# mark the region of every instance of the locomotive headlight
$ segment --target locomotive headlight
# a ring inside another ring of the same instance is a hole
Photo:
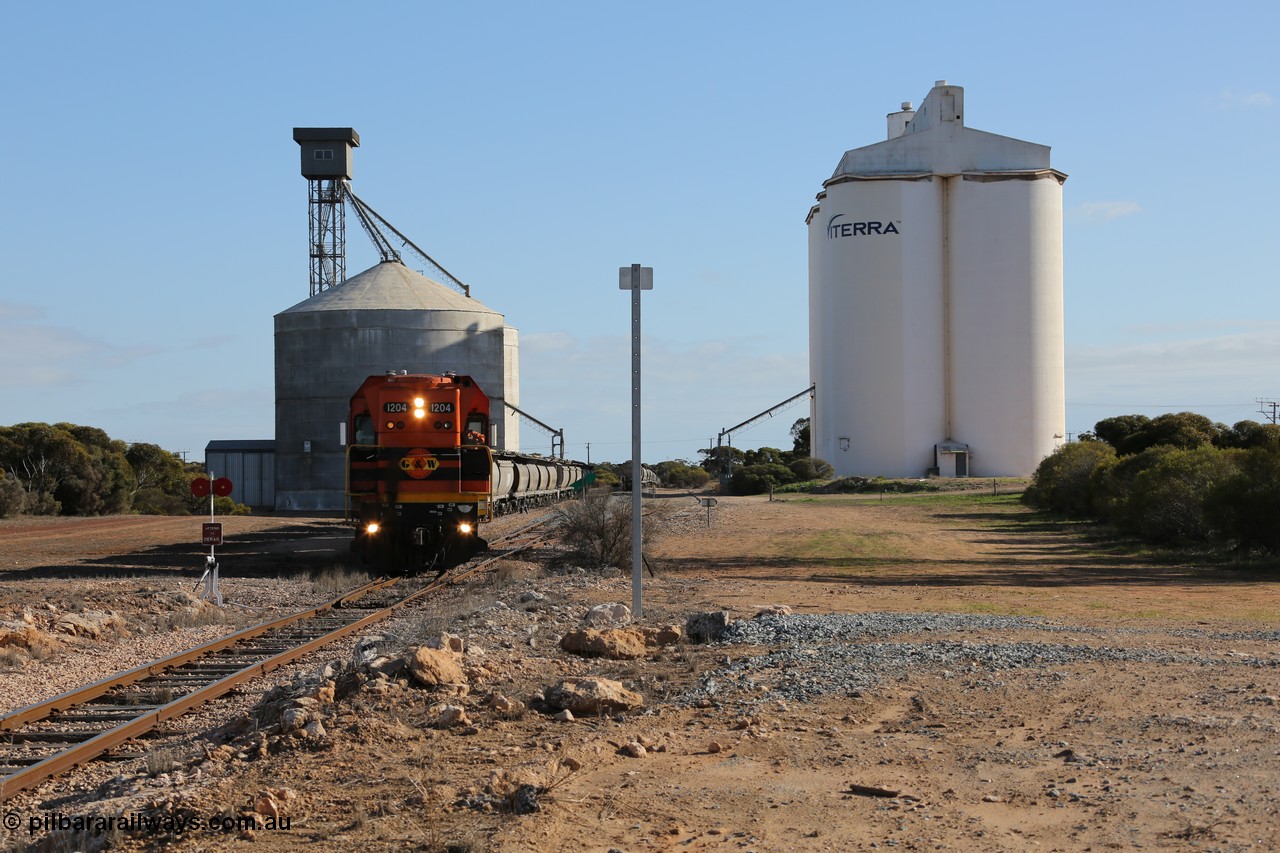
[[[365,531],[369,535],[373,535],[377,533],[380,529],[380,525],[376,522],[371,522],[366,525]]]
[[[425,410],[422,408],[416,408],[414,411],[414,415],[416,419],[421,419],[425,417]]]
[[[413,401],[414,408],[422,408],[425,406],[425,402],[424,398],[420,397],[415,397]]]
[[[472,532],[473,528],[471,524],[467,522],[461,522],[458,526],[458,532],[464,535],[470,534]]]

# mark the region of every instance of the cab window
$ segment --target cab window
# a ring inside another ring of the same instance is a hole
[[[483,444],[487,442],[487,418],[482,414],[474,412],[468,415],[466,419],[465,426],[464,439],[466,443],[479,444]]]
[[[367,414],[360,414],[353,417],[354,435],[354,443],[358,445],[372,445],[377,443],[377,439],[375,430],[371,416]]]

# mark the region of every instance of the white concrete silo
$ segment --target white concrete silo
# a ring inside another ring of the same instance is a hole
[[[810,260],[810,369],[816,392],[811,413],[813,454],[832,463],[838,475],[921,476],[934,469],[945,476],[1026,476],[1061,441],[1065,426],[1062,285],[1062,173],[1049,167],[1049,147],[964,127],[963,88],[938,81],[917,111],[908,104],[888,117],[888,140],[846,152],[808,216]]]

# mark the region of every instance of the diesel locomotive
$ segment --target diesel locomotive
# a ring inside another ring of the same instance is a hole
[[[479,531],[481,524],[504,512],[521,511],[568,497],[584,487],[586,467],[576,462],[492,450],[490,399],[471,377],[453,374],[410,374],[402,372],[368,377],[351,398],[348,426],[347,469],[347,518],[357,526],[353,546],[367,562],[379,564],[392,571],[412,573],[426,569],[444,570],[488,548]]]

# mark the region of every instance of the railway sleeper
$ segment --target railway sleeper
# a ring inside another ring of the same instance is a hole
[[[114,728],[114,726],[135,719],[142,715],[139,713],[126,713],[116,714],[89,714],[77,715],[70,718],[73,722],[105,723],[114,724],[108,728]]]
[[[4,763],[0,765],[0,779],[4,776],[9,775],[27,767],[32,766],[50,757],[46,755],[21,758],[17,757],[9,758],[4,759]]]
[[[70,730],[66,731],[46,732],[24,732],[20,731],[4,734],[1,746],[15,746],[26,743],[75,744],[88,740],[102,733],[102,730]]]
[[[157,682],[165,682],[179,680],[193,681],[203,679],[216,680],[239,671],[242,667],[236,666],[213,670],[207,669],[196,671],[183,670],[156,677]]]
[[[93,720],[120,719],[130,719],[165,706],[161,705],[120,706],[107,706],[85,705],[65,710],[58,717],[59,721],[80,722]]]
[[[168,674],[154,676],[143,682],[139,682],[134,685],[135,689],[145,690],[154,689],[162,683],[177,682],[187,682],[207,680],[215,680],[224,673],[220,671],[214,672],[196,672],[176,671]],[[232,674],[240,669],[227,668],[225,674]]]

